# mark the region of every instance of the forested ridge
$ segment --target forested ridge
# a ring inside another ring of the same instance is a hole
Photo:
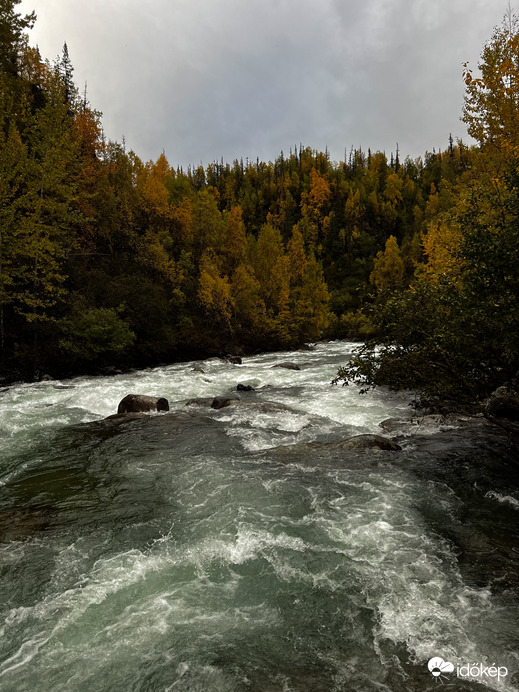
[[[469,379],[468,396],[516,372],[519,312],[517,308],[517,156],[517,31],[514,17],[499,30],[506,63],[503,69],[515,71],[507,86],[485,84],[466,70],[467,95],[465,121],[478,146],[466,146],[448,136],[444,152],[430,152],[416,160],[401,155],[351,149],[341,163],[331,161],[328,154],[297,144],[271,162],[238,160],[182,169],[162,156],[146,163],[122,144],[104,139],[101,116],[74,84],[73,67],[66,45],[55,63],[45,62],[24,35],[36,18],[15,13],[16,0],[0,0],[0,339],[2,377],[8,380],[101,371],[108,366],[141,367],[166,361],[297,346],[322,338],[374,339],[343,375],[368,382],[451,392],[459,380]],[[486,127],[483,95],[504,88],[505,115],[500,103],[495,117],[508,119]],[[447,381],[435,388],[429,385],[442,379],[442,368],[448,371]],[[374,350],[374,343],[385,344],[382,361]]]

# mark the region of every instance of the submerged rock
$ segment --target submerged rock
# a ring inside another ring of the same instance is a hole
[[[336,443],[328,443],[338,449],[361,450],[378,449],[392,451],[400,451],[401,447],[395,442],[389,438],[374,434],[360,434]]]
[[[140,412],[125,412],[113,414],[102,420],[111,421],[117,421],[122,422],[134,419],[141,418],[149,418],[148,413]]]
[[[378,424],[384,431],[389,433],[400,432],[408,427],[412,423],[410,419],[398,418],[388,418]]]
[[[290,362],[282,362],[271,367],[274,368],[283,368],[293,370],[301,370],[301,368],[296,363]]]
[[[228,362],[232,364],[241,365],[242,361],[241,357],[232,355],[227,355],[225,359]]]
[[[219,409],[233,405],[240,401],[239,397],[232,395],[227,396],[218,396],[213,399],[211,404],[211,408],[215,409]]]
[[[157,411],[169,411],[169,404],[168,400],[162,397],[156,397],[134,394],[129,394],[120,401],[117,412],[118,414]]]
[[[214,399],[213,397],[196,397],[190,399],[186,402],[185,406],[201,406],[210,407]]]
[[[347,438],[343,440],[336,440],[327,442],[315,441],[301,443],[277,447],[270,453],[285,455],[299,455],[303,453],[312,457],[315,453],[319,456],[324,455],[331,458],[342,457],[341,451],[367,451],[371,450],[400,451],[401,447],[393,440],[376,434],[362,434]]]
[[[486,423],[481,414],[473,415],[467,415],[455,412],[446,414],[432,413],[403,418],[391,418],[383,420],[379,425],[385,432],[392,433],[398,433],[407,435],[411,434],[415,435],[428,434],[436,428],[440,431],[448,430],[454,428],[461,427],[478,426]]]
[[[252,386],[240,383],[238,383],[237,387],[237,391],[254,392],[255,390]]]
[[[281,413],[286,413],[301,414],[301,412],[294,409],[287,405],[278,402],[270,401],[253,401],[240,404],[244,407],[251,410],[266,414]]]
[[[191,398],[186,402],[185,406],[195,406],[210,407],[214,409],[219,409],[236,404],[241,401],[238,396],[230,394],[231,395],[225,395],[214,397],[203,397]]]
[[[0,511],[0,543],[25,540],[40,532],[45,530],[50,524],[54,516],[57,512],[54,508],[48,507],[30,508],[24,509],[5,509]]]
[[[518,451],[519,449],[519,393],[511,387],[505,386],[501,386],[490,395],[485,401],[483,405],[483,411],[484,415],[488,420],[497,425],[507,432]]]

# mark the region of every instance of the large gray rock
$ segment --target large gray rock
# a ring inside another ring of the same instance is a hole
[[[168,400],[162,397],[156,397],[134,394],[129,394],[121,400],[119,404],[117,414],[128,413],[132,413],[158,411],[169,411],[169,404]]]

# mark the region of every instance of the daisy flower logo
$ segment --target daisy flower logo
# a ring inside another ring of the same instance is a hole
[[[432,675],[437,678],[445,673],[449,673],[454,672],[454,667],[453,663],[445,661],[440,657],[434,657],[429,660],[428,664],[428,668]]]

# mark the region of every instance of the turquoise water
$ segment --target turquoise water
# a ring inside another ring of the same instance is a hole
[[[200,363],[205,373],[193,372],[192,362],[109,378],[84,378],[11,387],[0,394],[2,449],[0,474],[0,691],[5,692],[105,692],[381,691],[444,689],[515,689],[519,614],[516,584],[505,581],[460,551],[461,533],[489,538],[485,555],[515,544],[519,501],[516,480],[507,488],[498,473],[461,483],[459,470],[474,464],[473,452],[440,455],[421,450],[411,438],[402,441],[403,452],[345,452],[319,444],[366,432],[379,432],[378,423],[391,416],[411,416],[407,397],[382,391],[359,396],[357,389],[330,387],[329,382],[350,351],[347,343],[318,344],[314,351],[256,356],[237,366],[217,361]],[[436,680],[426,667],[433,655],[455,662],[507,666],[509,674],[501,680],[490,678],[483,685],[446,675]],[[104,420],[128,392],[168,397],[172,413],[131,420]],[[237,382],[252,384],[258,392],[242,394],[240,404],[217,411],[201,406],[185,406],[186,399],[234,392]],[[302,370],[272,369],[272,364],[297,360]],[[490,464],[500,462],[492,448],[485,452]]]

